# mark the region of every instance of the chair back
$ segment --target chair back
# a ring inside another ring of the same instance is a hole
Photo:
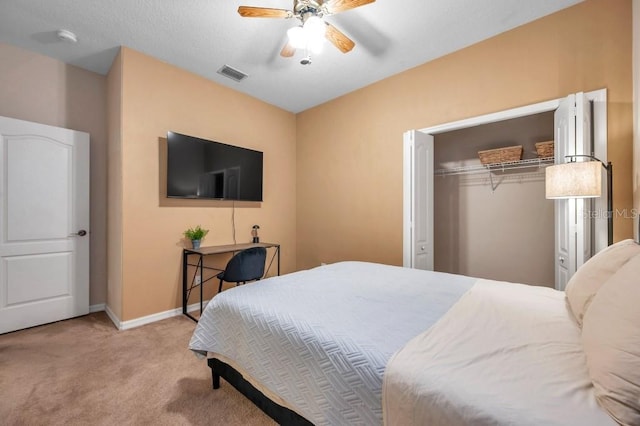
[[[227,264],[224,273],[224,281],[231,282],[243,282],[261,279],[264,274],[266,255],[266,249],[263,247],[253,247],[239,252],[232,257]]]

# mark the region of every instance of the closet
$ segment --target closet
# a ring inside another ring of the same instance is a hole
[[[406,131],[403,135],[403,266],[412,268],[452,272],[487,278],[550,286],[563,291],[572,274],[591,256],[606,247],[610,236],[608,217],[613,217],[606,204],[610,196],[603,177],[602,196],[589,200],[572,198],[549,201],[544,198],[544,169],[548,164],[538,161],[534,152],[536,142],[554,140],[554,164],[585,156],[607,164],[607,97],[606,88],[585,93],[579,92],[565,97],[420,129]],[[478,151],[515,145],[523,145],[523,159],[518,165],[498,170],[493,166],[490,171],[479,166]]]
[[[542,113],[455,130],[434,135],[434,270],[483,278],[554,287],[554,201],[545,199],[544,168],[553,162],[553,156],[539,156],[534,145],[538,142],[554,141],[554,112],[549,111]],[[512,146],[522,146],[521,160],[484,167],[480,160],[478,152]]]

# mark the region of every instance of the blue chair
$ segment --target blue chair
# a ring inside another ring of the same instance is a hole
[[[218,293],[222,291],[223,282],[235,282],[236,286],[251,281],[260,280],[264,275],[266,256],[266,248],[262,247],[253,247],[239,252],[232,257],[227,264],[224,271],[218,274],[217,277],[220,280]]]

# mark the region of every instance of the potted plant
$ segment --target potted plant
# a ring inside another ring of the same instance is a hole
[[[191,240],[194,249],[199,249],[200,247],[201,240],[206,236],[209,231],[200,227],[198,224],[195,228],[190,228],[183,232],[185,237]]]

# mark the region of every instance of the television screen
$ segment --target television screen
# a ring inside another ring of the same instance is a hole
[[[262,152],[230,145],[173,132],[168,132],[167,139],[167,197],[202,199],[237,200],[244,201],[262,201],[263,175],[263,156]]]

